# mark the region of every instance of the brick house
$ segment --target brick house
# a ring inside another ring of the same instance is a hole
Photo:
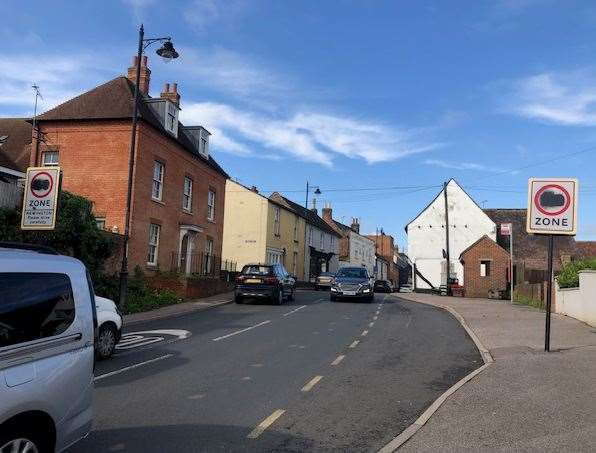
[[[133,175],[129,251],[129,269],[139,266],[144,270],[179,270],[185,273],[211,271],[215,258],[221,256],[226,174],[209,153],[209,132],[200,126],[185,126],[178,119],[180,99],[176,84],[166,84],[158,99],[149,96],[150,71],[147,65],[147,57],[143,57],[141,64],[139,115],[135,154],[135,170]],[[30,165],[60,165],[63,172],[62,188],[93,200],[94,214],[100,227],[120,234],[124,232],[136,62],[136,58],[126,77],[121,76],[65,102],[37,117],[43,142],[38,144],[33,140]]]
[[[389,280],[396,288],[399,284],[399,269],[397,263],[398,248],[395,246],[395,242],[393,236],[385,234],[382,230],[380,234],[370,235],[365,236],[373,241],[374,241],[376,254],[379,259],[377,261],[385,262],[387,266],[387,272],[383,276],[383,278]],[[377,264],[377,269],[380,267]]]
[[[489,291],[506,291],[508,287],[509,261],[509,255],[507,251],[499,245],[486,234],[460,253],[459,259],[463,266],[464,278],[465,296],[483,298],[489,297]]]

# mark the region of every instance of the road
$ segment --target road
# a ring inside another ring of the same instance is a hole
[[[134,325],[128,332],[145,332],[128,338],[113,359],[100,363],[96,371],[95,420],[93,433],[69,452],[144,452],[285,451],[376,451],[411,424],[441,393],[472,370],[482,365],[482,360],[475,346],[455,319],[442,310],[384,295],[376,295],[374,303],[329,302],[327,293],[300,290],[294,302],[278,306],[256,304],[228,305],[198,313]]]

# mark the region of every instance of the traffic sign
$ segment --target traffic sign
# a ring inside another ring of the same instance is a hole
[[[577,216],[578,182],[575,178],[531,178],[529,181],[527,219],[527,232],[535,234],[575,235],[577,230]]]
[[[504,223],[500,225],[500,231],[501,235],[506,236],[512,235],[511,234],[512,224],[510,223]]]
[[[21,223],[21,229],[28,230],[49,230],[54,229],[55,225],[60,177],[60,167],[31,167],[27,169],[26,181],[24,195]]]

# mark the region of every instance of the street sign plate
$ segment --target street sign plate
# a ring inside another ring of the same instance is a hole
[[[575,178],[532,178],[529,180],[528,195],[527,226],[527,233],[537,234],[575,235],[577,230],[577,216],[578,182]]]
[[[504,236],[508,236],[511,235],[512,225],[511,223],[505,223],[500,225],[500,234]]]
[[[29,167],[27,171],[23,202],[21,225],[21,229],[28,230],[53,230],[55,226],[60,177],[60,167]]]

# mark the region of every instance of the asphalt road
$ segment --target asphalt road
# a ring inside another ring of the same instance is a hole
[[[211,310],[132,326],[123,346],[112,359],[99,364],[96,371],[95,417],[94,430],[88,438],[72,448],[69,452],[129,452],[330,451],[376,451],[411,424],[442,392],[482,363],[479,353],[458,322],[443,310],[383,295],[376,295],[375,303],[328,302],[328,293],[298,292],[294,302],[278,306],[254,304],[222,306]]]

